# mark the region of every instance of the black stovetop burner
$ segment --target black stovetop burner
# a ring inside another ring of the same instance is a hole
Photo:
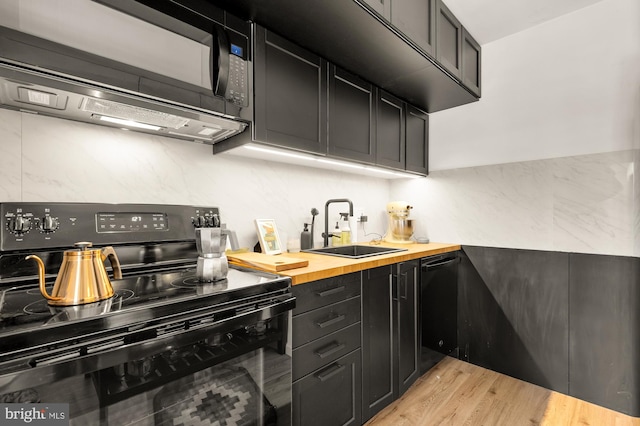
[[[52,324],[86,320],[101,315],[108,315],[145,310],[155,305],[175,306],[182,305],[188,306],[190,300],[198,299],[204,296],[217,296],[218,303],[223,299],[238,298],[257,293],[259,285],[274,281],[277,276],[230,268],[227,278],[213,282],[200,282],[195,274],[195,268],[186,268],[181,270],[161,272],[128,277],[118,280],[112,280],[115,294],[112,298],[93,303],[65,307],[48,305],[37,286],[21,287],[12,287],[0,290],[2,304],[0,308],[0,339],[4,333],[10,333],[34,327],[40,328]],[[51,293],[51,283],[47,289]]]

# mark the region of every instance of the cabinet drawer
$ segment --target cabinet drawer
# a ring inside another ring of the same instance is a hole
[[[292,403],[293,421],[293,426],[323,426],[330,425],[343,426],[350,425],[357,426],[361,425],[361,367],[360,350],[356,350],[325,367],[293,383],[292,390],[293,399]]]
[[[352,273],[339,276],[294,286],[292,290],[297,299],[293,315],[300,314],[324,306],[360,295],[360,273]]]
[[[296,348],[311,341],[329,334],[345,327],[360,321],[360,297],[356,297],[350,299],[317,309],[307,313],[293,317],[292,336],[293,347]]]
[[[323,366],[328,364],[360,347],[360,321],[350,326],[299,347],[293,351],[293,379],[294,381]]]

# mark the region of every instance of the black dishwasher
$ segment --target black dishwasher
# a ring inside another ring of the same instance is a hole
[[[458,357],[457,326],[458,272],[459,256],[457,251],[428,257],[421,260],[420,310],[421,332],[421,375],[427,371],[447,355]]]

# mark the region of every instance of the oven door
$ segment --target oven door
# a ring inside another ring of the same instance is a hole
[[[179,424],[202,425],[218,424],[291,425],[291,358],[286,349],[291,310],[296,302],[294,298],[284,296],[278,304],[264,308],[240,310],[234,316],[208,324],[202,315],[189,326],[160,325],[156,330],[158,336],[152,339],[130,342],[114,349],[105,344],[103,353],[87,347],[79,352],[86,354],[79,357],[61,354],[43,356],[30,360],[31,370],[0,375],[0,404],[15,404],[12,409],[28,408],[27,403],[50,404],[68,404],[68,419],[70,425],[174,425]],[[92,367],[105,364],[110,367],[96,369]]]

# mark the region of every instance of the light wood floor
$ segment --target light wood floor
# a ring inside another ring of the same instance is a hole
[[[368,422],[367,426],[413,425],[420,426],[443,425],[458,425],[473,426],[477,425],[496,426],[544,425],[551,426],[585,425],[598,426],[640,426],[640,418],[635,418],[504,375],[450,357],[446,357],[422,377],[395,403],[387,407]]]

